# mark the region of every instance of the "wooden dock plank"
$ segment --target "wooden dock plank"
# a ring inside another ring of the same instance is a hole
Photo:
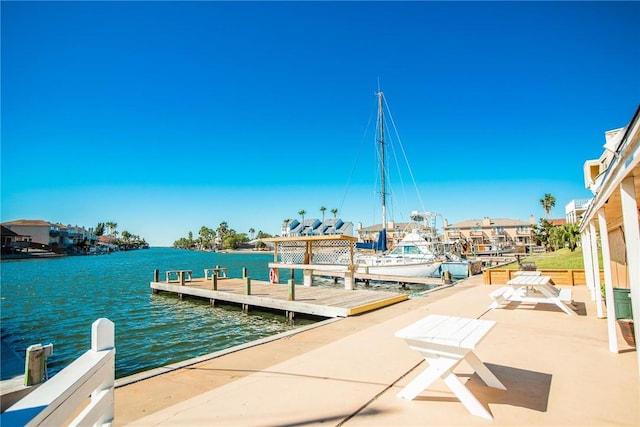
[[[330,288],[314,286],[310,287],[295,285],[295,301],[288,301],[289,292],[288,285],[251,280],[251,295],[245,295],[245,279],[233,278],[219,279],[217,283],[217,290],[212,290],[212,282],[203,278],[195,278],[183,286],[175,282],[151,282],[150,287],[155,291],[161,291],[245,305],[327,317],[345,317],[376,309],[408,299],[408,295],[401,293],[389,291],[378,291],[363,289],[347,290],[339,288]]]

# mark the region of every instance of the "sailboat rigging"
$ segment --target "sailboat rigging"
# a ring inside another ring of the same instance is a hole
[[[419,234],[414,228],[387,253],[361,253],[355,258],[360,270],[365,270],[373,274],[382,274],[412,277],[425,277],[432,276],[438,269],[444,260],[433,251],[432,242],[427,241],[424,236]],[[385,143],[384,96],[382,91],[377,91],[378,111],[377,142],[379,149],[381,182],[381,209],[382,219],[381,228],[378,234],[376,249],[386,251],[387,231],[388,227],[386,198],[387,194],[386,185],[387,178],[385,160]]]

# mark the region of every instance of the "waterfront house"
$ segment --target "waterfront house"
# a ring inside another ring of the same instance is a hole
[[[39,220],[22,219],[18,220],[1,223],[3,224],[1,225],[21,236],[16,240],[21,241],[37,243],[43,245],[50,245],[55,242],[57,242],[57,237],[59,234],[59,228],[56,226],[44,220]]]
[[[426,226],[418,222],[402,222],[388,221],[386,227],[387,247],[392,248],[408,234],[415,230],[421,231],[423,233],[432,236],[436,236],[436,231],[434,228]],[[370,226],[364,227],[359,222],[357,230],[359,241],[364,243],[371,244],[377,242],[379,233],[382,229],[382,225],[381,223]]]
[[[2,253],[9,252],[13,252],[15,248],[15,244],[17,239],[19,235],[11,230],[3,226],[0,226],[0,237],[2,241]]]
[[[640,314],[640,220],[639,216],[640,178],[640,106],[638,106],[629,123],[624,127],[605,132],[604,152],[598,159],[586,161],[583,169],[586,188],[590,190],[594,196],[584,212],[580,226],[587,283],[596,306],[598,317],[607,318],[609,349],[612,353],[620,350],[617,337],[617,328],[623,325],[616,322],[620,302],[629,305],[629,301],[616,301],[616,295],[624,293],[614,293],[614,289],[627,290],[631,308],[627,322],[634,325]],[[639,343],[640,327],[635,327],[635,343]],[[599,268],[604,269],[604,284],[600,282]],[[606,308],[602,300],[601,284],[603,285],[606,302]],[[602,254],[603,265],[599,266],[598,255],[599,249]],[[640,369],[640,353],[637,358]]]
[[[281,229],[281,237],[313,236],[336,235],[342,235],[353,236],[353,223],[344,221],[338,218],[333,218],[322,221],[320,219],[305,219],[303,223],[295,219],[283,222]]]
[[[588,198],[584,198],[582,199],[575,199],[569,202],[565,207],[565,217],[566,223],[580,223],[592,199]]]
[[[450,225],[446,219],[443,226],[445,243],[451,244],[459,240],[464,240],[477,250],[484,250],[484,247],[502,248],[510,246],[515,246],[525,253],[525,248],[533,244],[532,235],[532,228],[535,224],[535,219],[532,214],[528,222],[514,219],[485,217],[481,219],[470,219],[451,224]]]
[[[66,250],[74,249],[78,251],[86,250],[97,243],[97,238],[91,229],[88,230],[83,227],[77,226],[65,225],[58,223],[52,223],[42,220],[21,219],[2,223],[2,226],[15,233],[14,246],[22,248],[29,247],[63,253]]]

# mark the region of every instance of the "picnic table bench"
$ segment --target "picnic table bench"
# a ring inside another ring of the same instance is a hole
[[[519,270],[514,273],[515,276],[541,276],[541,273],[543,273],[539,270],[529,271],[531,270]]]
[[[506,285],[490,293],[489,296],[493,301],[489,309],[501,308],[510,302],[517,301],[527,303],[551,303],[557,306],[568,315],[576,315],[575,311],[568,305],[564,302],[572,303],[572,294],[571,289],[563,288],[558,288],[554,285],[550,276],[535,275],[527,274],[521,274],[508,281]]]
[[[395,336],[404,339],[411,349],[418,351],[429,364],[428,368],[407,385],[397,396],[405,399],[412,400],[439,378],[443,379],[445,383],[469,411],[474,415],[489,419],[493,419],[492,415],[478,400],[453,372],[454,368],[464,360],[473,368],[481,379],[490,387],[506,390],[506,388],[477,356],[474,352],[475,347],[495,325],[495,321],[464,318],[439,315],[430,315],[397,332]]]

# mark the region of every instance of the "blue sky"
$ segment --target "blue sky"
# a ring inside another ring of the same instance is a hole
[[[146,238],[154,246],[166,246],[204,225],[215,229],[223,220],[240,233],[253,229],[278,235],[283,219],[299,218],[298,211],[307,210],[306,218],[321,217],[319,208],[338,209],[342,219],[366,225],[380,222],[375,143],[370,120],[375,113],[378,84],[385,94],[414,177],[392,183],[389,218],[404,222],[412,210],[438,212],[451,223],[485,216],[526,220],[545,216],[539,201],[547,192],[557,197],[552,217],[563,217],[565,203],[591,195],[583,186],[583,161],[601,156],[605,131],[627,125],[640,100],[640,2],[10,2],[2,1],[1,220],[36,219],[93,227],[97,222],[116,221],[119,228]]]

